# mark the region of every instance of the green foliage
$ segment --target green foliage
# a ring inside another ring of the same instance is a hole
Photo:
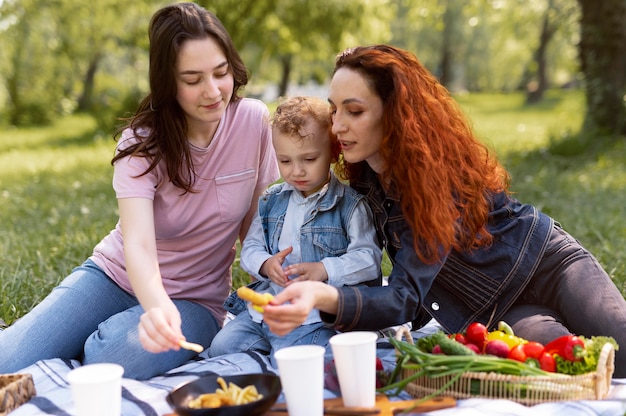
[[[137,89],[129,90],[124,87],[118,80],[112,77],[107,77],[107,79],[98,83],[98,89],[95,91],[91,105],[91,111],[96,121],[98,131],[102,134],[115,131],[124,122],[120,119],[131,117],[135,113],[142,98]]]
[[[330,0],[322,1],[284,0],[207,0],[197,2],[215,12],[229,32],[252,74],[250,91],[281,82],[324,84],[332,68],[335,54],[349,46],[382,42],[389,43],[411,50],[437,75],[442,75],[442,66],[447,67],[453,79],[449,86],[454,90],[484,91],[515,90],[522,84],[538,40],[541,21],[548,3],[544,0],[483,1],[390,0]],[[0,106],[4,121],[14,125],[46,123],[73,110],[86,111],[98,117],[101,128],[111,125],[110,116],[119,117],[116,111],[101,115],[122,97],[144,96],[147,92],[148,42],[147,30],[150,17],[156,9],[169,3],[162,0],[148,0],[129,2],[122,0],[104,0],[93,2],[78,0],[58,0],[51,2],[0,0],[0,82]],[[561,13],[553,19],[559,26],[548,50],[548,68],[552,82],[559,84],[573,80],[578,72],[579,12],[576,2],[569,0],[553,0],[554,8]],[[120,85],[111,91],[112,78]]]

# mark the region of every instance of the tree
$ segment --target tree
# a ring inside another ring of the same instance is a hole
[[[581,68],[585,76],[586,111],[584,125],[584,130],[596,134],[608,134],[613,135],[626,133],[626,105],[624,99],[626,91],[626,0],[579,0],[582,10],[580,52]]]
[[[136,68],[128,58],[141,44],[137,36],[138,32],[145,38],[149,17],[149,8],[153,1],[129,2],[122,0],[103,0],[96,2],[87,2],[80,0],[57,0],[43,3],[36,0],[0,0],[0,34],[3,46],[0,56],[3,60],[2,69],[8,97],[7,111],[9,122],[14,125],[43,124],[52,120],[56,115],[70,112],[77,108],[81,111],[91,111],[114,122],[117,115],[110,111],[105,114],[98,110],[114,108],[116,103],[123,101],[123,94],[119,91],[129,88],[119,81],[117,88],[110,88],[104,95],[109,95],[115,89],[118,94],[112,100],[99,95],[97,77],[102,66],[110,65],[106,72],[121,80],[130,67],[135,72]],[[93,103],[98,101],[100,106],[96,109]],[[127,48],[118,48],[121,44]]]
[[[532,61],[528,68],[522,81],[523,87],[526,91],[526,103],[531,104],[539,102],[543,99],[544,94],[550,85],[549,72],[548,67],[556,63],[549,57],[549,47],[551,42],[555,39],[558,32],[562,32],[567,39],[571,39],[571,26],[576,26],[571,23],[571,18],[578,15],[578,5],[568,0],[548,0],[547,5],[543,14],[538,44],[534,52]],[[556,58],[556,54],[552,54],[552,58]]]
[[[536,103],[542,100],[545,91],[548,87],[547,70],[547,51],[548,45],[557,29],[556,23],[550,18],[554,10],[554,0],[548,0],[548,6],[543,17],[541,31],[539,38],[539,44],[533,56],[536,69],[536,83],[530,83],[527,87],[526,103]]]
[[[441,56],[438,73],[440,82],[449,89],[452,89],[452,85],[455,80],[454,67],[460,57],[459,48],[462,44],[463,35],[463,31],[465,24],[463,20],[463,3],[458,0],[446,0],[442,18],[442,37]]]
[[[8,94],[8,122],[14,125],[35,124],[44,124],[50,122],[58,108],[58,101],[54,98],[62,94],[63,86],[57,77],[54,52],[56,45],[54,41],[54,24],[50,21],[51,11],[46,5],[33,0],[24,0],[20,1],[5,1],[0,3],[0,20],[8,27],[5,31],[2,52],[8,64],[4,69],[4,80]]]
[[[388,24],[392,8],[388,0],[360,0],[356,1],[328,0],[321,2],[314,2],[306,0],[273,0],[261,2],[256,0],[223,0],[219,2],[206,2],[206,6],[218,16],[231,35],[235,44],[241,52],[254,54],[252,59],[246,59],[246,63],[251,69],[261,72],[263,76],[276,82],[279,87],[278,95],[285,95],[290,83],[294,77],[299,77],[298,81],[303,81],[309,78],[319,78],[314,75],[320,63],[325,68],[332,66],[333,57],[343,48],[359,43],[387,40],[390,35]]]

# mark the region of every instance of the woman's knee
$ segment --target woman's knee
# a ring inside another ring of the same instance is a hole
[[[562,335],[566,335],[571,333],[564,323],[561,317],[553,310],[545,306],[532,304],[515,305],[504,315],[502,319],[511,326],[516,335],[528,340],[535,341],[545,344]]]

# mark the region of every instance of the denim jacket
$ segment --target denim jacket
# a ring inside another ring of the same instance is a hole
[[[328,189],[324,195],[318,202],[317,207],[305,216],[304,222],[300,230],[300,245],[303,262],[318,262],[327,257],[336,257],[345,254],[350,242],[346,231],[351,218],[359,201],[363,199],[355,190],[343,184],[331,173],[331,178]],[[271,253],[276,253],[280,251],[278,246],[288,205],[290,200],[291,192],[282,192],[284,184],[283,182],[268,189],[259,201],[259,212],[265,237],[265,243]]]
[[[375,232],[371,220],[371,211],[365,203],[363,195],[358,194],[355,190],[342,183],[331,173],[331,179],[326,190],[306,214],[299,230],[299,247],[302,262],[324,262],[329,274],[329,282],[336,286],[351,285],[364,283],[376,285],[381,285],[380,263],[382,258],[381,250],[374,240]],[[283,288],[257,273],[261,264],[272,255],[280,251],[279,243],[289,202],[293,191],[284,182],[271,187],[260,197],[258,210],[260,221],[260,226],[253,224],[243,245],[250,255],[244,259],[242,250],[242,267],[257,278],[252,288],[258,292],[278,293]],[[240,311],[242,306],[235,295],[231,295],[224,306],[230,312],[236,314]],[[334,266],[335,271],[332,279],[329,267],[333,257],[342,257],[342,267]],[[319,316],[316,310],[305,323],[319,322]],[[355,243],[351,238],[357,238],[367,236],[367,240],[361,240]],[[357,220],[356,214],[362,216],[356,223],[353,219]],[[251,234],[259,234],[259,237],[251,238]],[[358,224],[359,230],[350,230]],[[248,242],[253,248],[245,247]]]
[[[520,295],[533,276],[545,251],[554,222],[551,218],[540,212],[533,206],[523,204],[503,193],[493,195],[488,228],[493,237],[493,244],[468,252],[450,251],[438,264],[423,263],[416,254],[413,245],[413,233],[402,213],[399,199],[387,196],[379,183],[375,173],[367,165],[360,178],[352,184],[357,190],[365,195],[373,213],[378,236],[393,263],[388,286],[372,288],[339,288],[338,310],[337,315],[321,314],[322,319],[342,331],[357,329],[374,330],[412,321],[415,329],[424,325],[431,317],[436,319],[444,329],[451,333],[461,331],[472,321],[496,322],[511,306]]]

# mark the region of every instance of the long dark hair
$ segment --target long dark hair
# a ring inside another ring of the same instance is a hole
[[[230,36],[218,18],[210,12],[194,3],[179,3],[162,8],[153,15],[149,26],[150,56],[149,71],[150,93],[142,100],[134,116],[127,120],[127,124],[115,133],[116,140],[120,138],[123,131],[131,127],[139,142],[121,150],[114,156],[111,163],[130,155],[151,158],[150,165],[143,175],[153,170],[161,160],[165,160],[168,175],[173,184],[187,192],[193,192],[195,173],[187,139],[187,123],[182,109],[176,99],[177,89],[176,85],[175,68],[177,57],[183,43],[188,40],[211,37],[218,43],[226,57],[234,78],[232,102],[240,100],[239,91],[248,83],[248,72],[234,45]]]

